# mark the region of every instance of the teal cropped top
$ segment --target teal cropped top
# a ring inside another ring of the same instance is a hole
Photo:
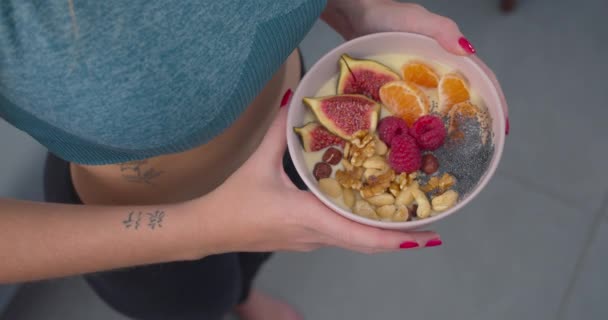
[[[239,116],[299,43],[319,16],[325,5],[324,0],[221,0],[132,0],[74,1],[62,0],[9,0],[0,2],[0,117],[30,135],[56,155],[66,160],[83,164],[108,164],[128,161],[187,150],[205,143],[223,131]]]

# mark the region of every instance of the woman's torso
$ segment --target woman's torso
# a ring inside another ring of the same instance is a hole
[[[268,0],[242,1],[181,1],[177,3],[158,0],[140,1],[93,1],[33,0],[3,3],[0,7],[3,18],[0,23],[0,116],[28,133],[59,156],[74,163],[72,170],[76,187],[85,202],[119,203],[177,201],[209,191],[241,164],[259,142],[278,105],[278,101],[286,88],[294,86],[299,75],[299,64],[293,60],[291,66],[280,67],[311,26],[324,6],[324,1],[307,0],[283,2]]]
[[[184,152],[160,156],[141,160],[109,165],[91,166],[71,164],[72,181],[79,196],[84,203],[93,204],[150,204],[185,201],[210,192],[218,186],[246,161],[259,144],[278,111],[282,96],[288,88],[295,88],[300,79],[300,56],[296,50],[236,122],[220,135],[206,144]]]

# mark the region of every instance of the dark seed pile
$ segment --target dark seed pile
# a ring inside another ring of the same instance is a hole
[[[482,144],[482,136],[488,128],[482,128],[480,123],[475,118],[465,117],[459,117],[457,120],[459,129],[463,134],[462,138],[452,139],[448,136],[444,145],[433,153],[438,160],[439,164],[439,170],[434,175],[443,175],[443,173],[448,173],[454,176],[458,180],[453,188],[459,193],[461,199],[476,186],[488,167],[494,150],[494,146],[492,142],[491,135],[489,135],[485,144]],[[425,175],[421,178],[424,185],[430,177]]]

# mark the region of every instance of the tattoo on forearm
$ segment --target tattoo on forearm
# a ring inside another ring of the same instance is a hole
[[[152,212],[130,211],[126,219],[122,221],[122,223],[126,229],[139,230],[140,227],[144,228],[147,226],[149,229],[154,230],[157,228],[162,228],[166,215],[163,210],[156,210]]]
[[[152,184],[152,180],[160,176],[163,172],[156,169],[148,165],[148,160],[138,160],[134,161],[126,162],[120,164],[120,170],[123,177],[126,181],[136,183]]]

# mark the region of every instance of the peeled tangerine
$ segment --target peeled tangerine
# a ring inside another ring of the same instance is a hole
[[[294,128],[295,132],[300,135],[303,146],[306,152],[311,152],[318,151],[330,146],[339,145],[343,145],[344,141],[339,137],[331,133],[320,124],[316,122],[310,122],[303,126],[298,128]]]
[[[337,94],[362,94],[376,101],[380,101],[379,91],[380,87],[386,83],[400,79],[399,75],[384,65],[371,60],[355,59],[345,54],[341,56],[339,63],[340,67],[340,73],[338,81]]]
[[[407,125],[411,127],[418,118],[429,113],[430,105],[426,94],[418,86],[413,83],[404,81],[392,81],[382,86],[379,92],[381,100],[384,105],[393,115],[404,119]]]
[[[312,111],[322,125],[334,134],[349,141],[356,137],[360,133],[366,131],[372,133],[376,128],[381,106],[376,102],[362,95],[349,94],[343,95],[329,96],[317,98],[304,98],[303,101]]]

